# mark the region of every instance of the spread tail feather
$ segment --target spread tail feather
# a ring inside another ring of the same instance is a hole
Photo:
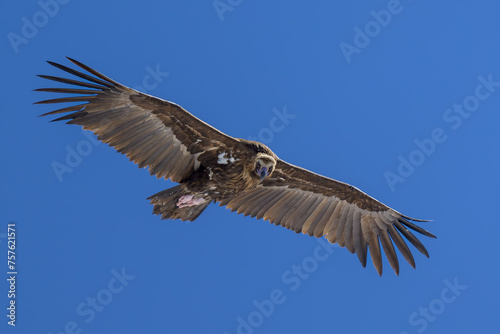
[[[171,188],[160,192],[148,198],[154,206],[153,213],[157,215],[161,215],[161,219],[180,219],[183,221],[194,221],[206,208],[211,201],[209,200],[196,205],[184,206],[181,199],[181,207],[178,206],[179,200],[182,197],[186,195],[183,190],[181,185]]]

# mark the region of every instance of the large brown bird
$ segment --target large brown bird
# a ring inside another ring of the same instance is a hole
[[[39,77],[79,87],[75,88],[43,88],[36,91],[77,94],[79,95],[42,101],[36,103],[78,102],[78,104],[47,113],[41,116],[65,113],[70,113],[53,121],[70,120],[66,123],[80,125],[96,134],[98,139],[113,147],[143,168],[149,167],[150,174],[180,183],[174,187],[158,193],[148,198],[154,206],[153,212],[165,219],[195,220],[212,201],[239,213],[266,220],[294,231],[317,237],[325,236],[329,241],[356,253],[362,265],[366,266],[368,246],[376,270],[382,275],[381,244],[392,268],[398,275],[399,265],[393,242],[411,266],[415,267],[414,259],[401,234],[422,253],[428,257],[427,249],[407,228],[412,229],[426,236],[436,238],[433,234],[409,221],[425,222],[401,214],[352,186],[314,173],[281,160],[264,144],[228,136],[195,117],[177,104],[148,95],[122,85],[74,59],[67,58],[90,74],[84,73],[53,62],[48,63],[85,81],[43,75]]]

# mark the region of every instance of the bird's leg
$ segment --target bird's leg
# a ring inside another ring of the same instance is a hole
[[[201,197],[202,198],[195,198],[194,195],[182,195],[178,200],[176,204],[177,207],[180,208],[192,206],[196,206],[205,202],[205,199]]]

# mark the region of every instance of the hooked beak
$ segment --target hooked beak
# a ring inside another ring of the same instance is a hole
[[[262,167],[260,173],[260,180],[263,181],[263,180],[267,175],[267,169],[266,167]]]

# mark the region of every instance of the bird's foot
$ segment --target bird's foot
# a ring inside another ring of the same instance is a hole
[[[196,206],[205,202],[205,199],[201,198],[195,198],[194,195],[182,195],[178,200],[176,204],[177,207],[180,208],[192,206]]]

